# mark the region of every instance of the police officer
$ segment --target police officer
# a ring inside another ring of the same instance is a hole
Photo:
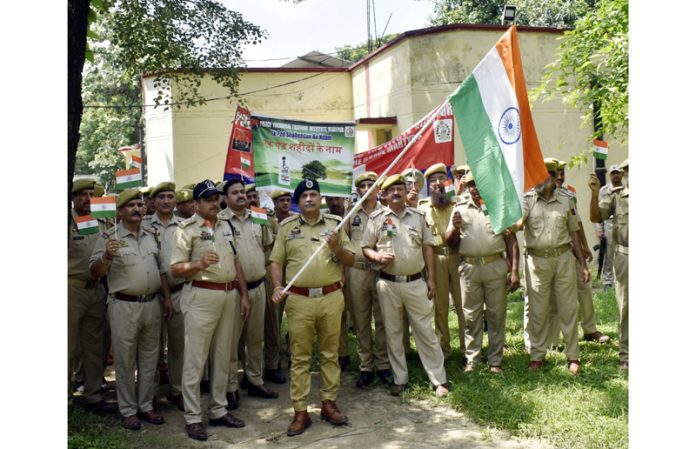
[[[488,334],[489,346],[487,358],[491,373],[500,373],[505,339],[505,328],[508,286],[513,291],[519,287],[518,266],[519,250],[517,240],[513,234],[494,234],[488,213],[482,202],[472,174],[468,172],[461,181],[467,188],[469,194],[467,200],[458,202],[452,213],[446,234],[448,243],[453,246],[458,245],[461,262],[459,268],[461,279],[461,288],[464,298],[463,307],[466,320],[465,334],[467,363],[464,370],[465,373],[473,372],[480,360],[483,332],[484,303]]]
[[[356,253],[354,265],[348,269],[347,277],[346,300],[350,306],[352,320],[356,335],[360,365],[360,374],[356,384],[358,388],[364,388],[370,385],[374,378],[375,369],[382,383],[391,384],[391,377],[389,361],[387,353],[385,328],[376,288],[376,271],[372,269],[371,265],[361,252]],[[381,207],[377,201],[377,189],[374,189],[361,205],[350,221],[349,236],[355,247],[360,247],[370,214]],[[369,171],[362,174],[356,178],[355,183],[359,197],[363,197],[377,180],[377,174]],[[372,321],[374,317],[375,333],[373,338],[372,331]]]
[[[155,212],[154,202],[154,198],[151,198],[150,195],[154,187],[155,186],[145,186],[140,188],[140,192],[143,196],[143,200],[146,206],[146,211],[144,216],[148,216],[154,214]]]
[[[73,208],[71,212],[71,223],[68,247],[68,383],[69,404],[72,402],[72,386],[70,380],[72,367],[80,365],[83,373],[84,389],[82,395],[86,401],[85,407],[97,413],[116,413],[117,407],[113,404],[104,402],[100,389],[104,368],[105,349],[104,344],[107,323],[106,318],[106,293],[100,280],[92,275],[89,268],[89,260],[100,232],[105,232],[109,226],[105,219],[97,219],[98,231],[83,235],[78,228],[76,220],[80,217],[87,218],[91,212],[90,201],[97,183],[91,179],[73,180],[72,196]]]
[[[388,355],[394,376],[392,395],[398,396],[402,393],[408,381],[408,373],[402,337],[404,314],[408,314],[420,359],[430,380],[435,387],[437,397],[445,397],[448,393],[443,354],[432,326],[433,319],[431,300],[436,296],[436,287],[432,247],[434,240],[422,211],[406,206],[406,182],[403,175],[392,175],[384,181],[382,188],[387,192],[388,206],[372,213],[361,244],[364,256],[372,262],[381,266],[377,287],[380,305],[385,322]],[[423,281],[422,271],[425,266],[428,272],[427,283]]]
[[[180,305],[181,293],[186,279],[174,277],[171,272],[170,263],[174,234],[183,218],[174,215],[174,209],[176,202],[176,185],[171,182],[162,182],[154,187],[150,195],[154,199],[155,213],[143,219],[143,225],[152,232],[158,243],[160,258],[160,270],[166,274],[166,281],[172,306],[172,312],[170,318],[163,323],[163,334],[161,355],[164,351],[164,345],[166,341],[169,389],[167,396],[168,400],[180,410],[184,411],[181,383],[183,366],[184,342],[184,320]],[[161,374],[160,382],[164,383]]]
[[[250,183],[245,185],[245,189],[246,201],[247,205],[250,206],[260,207],[259,200],[259,196],[254,183]]]
[[[613,287],[613,257],[615,250],[614,243],[612,236],[613,217],[611,215],[607,220],[603,220],[596,224],[596,230],[598,239],[605,239],[606,247],[602,272],[601,274],[604,282],[604,288],[607,289]],[[611,165],[609,170],[610,176],[610,182],[601,187],[598,194],[599,202],[601,202],[605,196],[609,195],[612,189],[623,186],[622,182],[623,172],[618,165]]]
[[[450,247],[445,237],[445,232],[455,205],[445,191],[445,184],[448,180],[445,164],[439,163],[433,165],[426,170],[425,175],[429,189],[430,197],[419,201],[418,208],[425,213],[426,219],[434,239],[434,244],[433,248],[435,263],[434,273],[428,273],[435,276],[435,282],[438,287],[436,296],[434,300],[434,310],[435,328],[445,359],[448,360],[452,354],[450,343],[449,325],[450,295],[457,315],[460,340],[460,350],[463,357],[465,353],[465,338],[464,331],[466,324],[462,304],[462,294],[460,286],[460,278],[458,273],[459,257],[456,247]]]
[[[273,242],[272,234],[266,225],[253,222],[246,195],[248,188],[241,179],[228,180],[223,187],[227,208],[218,214],[218,219],[231,222],[238,251],[245,256],[239,259],[244,272],[250,305],[250,309],[247,321],[242,321],[241,315],[235,315],[234,329],[227,394],[228,409],[236,409],[239,401],[239,383],[238,370],[241,364],[248,382],[247,387],[249,395],[274,400],[279,394],[266,388],[262,380],[263,368],[264,317],[266,308],[265,267],[265,249],[271,246]]]
[[[190,218],[195,212],[195,206],[193,201],[192,190],[188,189],[182,189],[176,192],[176,210],[177,216],[183,219]]]
[[[629,191],[628,176],[628,158],[619,167],[623,172],[625,186],[616,186],[600,201],[598,197],[599,189],[599,181],[595,174],[591,174],[589,184],[592,193],[590,203],[590,220],[595,223],[614,217],[613,222],[612,237],[615,243],[614,264],[614,279],[617,303],[619,311],[619,369],[627,372],[629,359],[628,318],[629,301],[628,284],[628,266],[629,261],[628,250],[629,245],[628,232]]]
[[[154,380],[159,351],[162,311],[161,298],[163,302],[165,318],[171,313],[171,306],[166,282],[161,282],[165,275],[160,272],[157,242],[153,234],[141,224],[146,208],[139,189],[126,189],[118,196],[116,204],[120,221],[117,226],[102,234],[96,244],[90,260],[90,271],[95,278],[106,274],[109,288],[108,309],[111,331],[111,339],[116,375],[116,389],[120,412],[122,416],[122,427],[137,431],[141,426],[139,418],[151,424],[164,424],[164,418],[153,410],[153,399],[155,391]],[[135,380],[136,368],[138,373],[137,392]]]
[[[557,163],[553,161],[546,161],[546,166],[549,173],[548,179],[525,194],[523,198],[523,217],[514,225],[509,228],[507,232],[514,232],[523,228],[525,239],[525,275],[528,298],[529,320],[526,331],[529,335],[531,360],[527,370],[533,372],[541,369],[546,354],[549,329],[549,315],[552,301],[556,305],[561,331],[566,345],[565,350],[568,361],[568,368],[572,374],[577,374],[580,369],[577,321],[577,272],[573,257],[578,261],[583,282],[589,282],[590,277],[580,243],[578,218],[573,198],[556,186]]]
[[[451,170],[455,183],[455,194],[459,196],[468,196],[469,192],[466,184],[464,181],[466,174],[470,172],[470,167],[466,164],[454,167],[452,165]],[[469,198],[462,198],[462,201],[465,201]]]
[[[324,239],[328,243],[289,289],[286,308],[291,350],[291,397],[295,414],[287,432],[289,436],[301,434],[312,423],[307,411],[307,399],[310,388],[310,371],[313,337],[317,333],[322,377],[321,400],[321,419],[336,425],[346,424],[348,420],[337,407],[335,402],[340,384],[340,369],[338,363],[338,351],[341,317],[344,307],[344,299],[342,291],[342,265],[352,266],[354,262],[354,250],[344,230],[334,231],[341,218],[320,212],[321,197],[319,184],[316,180],[306,179],[300,182],[294,191],[293,201],[300,206],[301,214],[287,218],[281,224],[270,258],[274,288],[273,299],[277,303],[283,300],[283,276],[290,282]]]
[[[194,186],[193,195],[196,206],[196,214],[180,224],[175,233],[171,259],[172,275],[190,280],[182,290],[181,309],[184,315],[185,336],[184,363],[182,381],[187,435],[195,440],[207,440],[207,433],[202,424],[202,414],[200,402],[200,386],[205,362],[209,358],[210,374],[209,423],[214,426],[243,427],[245,423],[228,413],[226,395],[234,330],[234,315],[241,314],[245,320],[249,312],[249,304],[244,273],[237,254],[233,232],[230,224],[217,218],[220,208],[219,193],[212,181],[206,180]]]
[[[425,178],[423,174],[419,169],[413,167],[405,170],[401,173],[404,177],[406,181],[407,197],[406,202],[409,207],[417,208],[419,200],[419,192],[423,189],[425,182]]]

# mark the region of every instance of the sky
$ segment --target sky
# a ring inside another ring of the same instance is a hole
[[[221,0],[228,8],[241,13],[245,19],[268,31],[268,37],[261,44],[247,47],[243,55],[248,67],[278,67],[297,57],[314,50],[324,53],[334,53],[336,48],[347,44],[356,45],[367,41],[367,0],[305,0],[298,4],[283,0]],[[428,19],[433,9],[433,3],[427,0],[373,0],[378,33],[382,35],[386,24],[386,34],[396,33],[427,27]],[[372,33],[374,37],[374,18],[370,18],[373,24]],[[387,26],[387,19],[392,15]]]

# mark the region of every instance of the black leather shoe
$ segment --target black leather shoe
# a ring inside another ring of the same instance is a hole
[[[188,424],[184,427],[186,427],[186,431],[189,437],[196,440],[201,441],[207,441],[207,434],[205,429],[201,423],[194,423],[192,424]]]
[[[231,392],[226,393],[226,397],[228,405],[227,404],[227,409],[230,410],[234,410],[238,408],[239,406],[239,399],[240,397],[238,389],[236,392],[230,393]]]
[[[102,400],[98,402],[85,404],[84,408],[93,413],[99,415],[103,415],[116,413],[119,411],[118,404],[114,403],[106,402]]]
[[[391,389],[390,394],[393,396],[400,396],[404,393],[405,385],[403,384],[394,384]]]
[[[338,361],[341,371],[341,372],[345,372],[348,368],[350,363],[350,357],[348,356],[344,356],[342,357],[338,357]]]
[[[282,370],[278,368],[279,369],[270,370],[268,369],[264,371],[263,379],[266,381],[278,384],[285,384],[287,381],[286,377],[283,375]]]
[[[379,370],[377,371],[377,375],[381,382],[384,384],[388,386],[392,384],[393,382],[393,378],[390,370],[389,369],[385,369],[383,370]]]
[[[361,371],[358,379],[355,385],[359,388],[364,388],[370,385],[372,382],[374,378],[374,374],[371,372],[365,371]]]
[[[211,418],[208,423],[213,426],[220,426],[220,425],[233,428],[241,428],[245,426],[245,422],[242,420],[234,417],[228,413],[221,417],[216,419]]]
[[[278,393],[268,389],[263,384],[258,386],[252,385],[254,384],[249,384],[248,389],[248,396],[258,397],[266,399],[275,399],[279,397]]]

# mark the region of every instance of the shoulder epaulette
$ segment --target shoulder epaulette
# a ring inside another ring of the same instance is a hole
[[[523,196],[526,197],[531,197],[529,198],[536,196],[536,194],[537,194],[535,190],[532,189],[526,192],[525,192]]]
[[[325,213],[322,215],[326,218],[329,218],[335,220],[339,222],[342,220],[342,217],[341,217],[337,215]]]
[[[196,216],[193,216],[186,219],[185,219],[179,223],[178,222],[178,226],[181,228],[184,228],[196,222],[195,217]]]
[[[612,187],[609,189],[609,193],[611,194],[615,192],[618,192],[624,189],[624,186],[622,185],[620,186]]]
[[[291,222],[300,218],[300,215],[298,214],[294,214],[296,215],[290,215],[280,222],[280,226],[282,226],[286,224],[287,223]]]
[[[419,199],[417,204],[419,205],[428,203],[431,200],[428,198],[422,198],[424,199]]]
[[[419,209],[407,206],[407,209],[419,214],[423,216],[427,215],[426,214],[425,212]]]
[[[561,187],[562,188],[557,189],[560,194],[567,197],[572,198],[573,198],[577,195],[575,193],[565,188]]]
[[[372,219],[376,218],[376,217],[385,212],[389,209],[385,207],[374,211],[371,214],[370,212],[369,218]]]

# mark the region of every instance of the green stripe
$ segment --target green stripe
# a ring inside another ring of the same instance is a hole
[[[116,214],[116,210],[105,210],[103,211],[91,211],[90,215],[95,218],[115,218]]]
[[[491,122],[484,107],[478,85],[473,75],[469,75],[454,93],[450,100],[453,111],[468,163],[474,176],[479,193],[484,200],[488,209],[492,227],[495,233],[499,233],[520,219],[522,215],[519,199],[511,176]]]
[[[134,180],[136,181],[131,181],[117,184],[116,187],[117,190],[124,190],[128,188],[137,187],[141,187],[142,185],[142,181],[140,180]]]

